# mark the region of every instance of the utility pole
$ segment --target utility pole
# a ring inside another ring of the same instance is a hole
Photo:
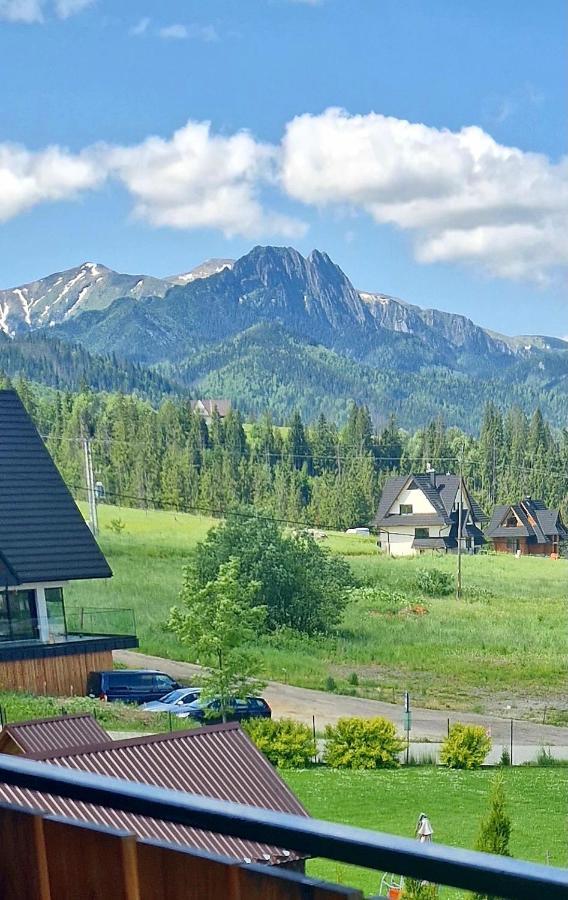
[[[459,477],[458,513],[457,553],[456,593],[456,600],[460,600],[462,595],[462,570],[461,566],[462,544],[462,530],[463,508],[463,450],[460,456]]]
[[[98,517],[96,503],[96,498],[94,476],[90,440],[87,438],[83,438],[83,446],[85,466],[86,488],[89,511],[89,526],[93,534],[97,537],[98,531]]]

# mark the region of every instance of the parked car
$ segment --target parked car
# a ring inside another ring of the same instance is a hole
[[[158,700],[152,701],[144,704],[142,708],[145,711],[170,713],[174,715],[179,715],[185,713],[190,709],[193,702],[199,699],[201,688],[191,687],[189,688],[182,688],[172,691]]]
[[[248,697],[244,699],[231,699],[226,715],[227,720],[240,721],[256,718],[271,718],[272,711],[265,699],[257,697]],[[221,705],[219,699],[204,700],[198,699],[188,705],[186,712],[180,714],[180,718],[189,718],[211,724],[222,721],[220,709]]]
[[[86,691],[88,696],[111,702],[116,701],[139,704],[157,700],[181,686],[173,679],[163,672],[151,670],[106,670],[89,672]]]

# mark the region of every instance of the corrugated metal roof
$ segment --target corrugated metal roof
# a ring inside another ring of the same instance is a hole
[[[262,808],[307,816],[307,812],[270,764],[235,722],[185,731],[105,743],[75,750],[50,754],[33,754],[34,758],[58,765],[228,801],[232,801]],[[242,860],[284,862],[299,857],[295,854],[276,847],[207,832],[172,823],[122,812],[10,786],[3,784],[0,788],[0,800],[41,809],[68,817],[128,830],[142,838],[152,838],[223,854]]]
[[[2,390],[0,394],[0,551],[4,564],[2,568],[2,586],[39,582],[51,582],[90,578],[109,577],[112,573],[109,567],[17,393],[12,390]]]
[[[0,753],[9,739],[15,743],[24,755],[52,752],[74,748],[99,742],[107,742],[111,739],[108,734],[98,723],[93,716],[86,714],[73,714],[15,723],[10,723],[4,727],[0,733]]]

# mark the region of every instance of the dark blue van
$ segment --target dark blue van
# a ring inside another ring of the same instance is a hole
[[[86,692],[87,696],[111,702],[118,701],[129,703],[142,704],[159,699],[170,692],[180,687],[176,681],[163,672],[151,670],[117,670],[91,671],[88,676]]]

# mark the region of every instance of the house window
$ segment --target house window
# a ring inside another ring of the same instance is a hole
[[[400,515],[409,515],[413,514],[413,506],[410,504],[400,504],[400,508],[399,509]]]
[[[34,640],[38,638],[38,630],[36,596],[34,590],[24,590],[22,591],[5,591],[0,593],[0,640]]]
[[[507,518],[506,523],[506,527],[516,527],[518,523],[517,522],[516,518],[512,516],[511,516]]]
[[[45,588],[45,598],[47,610],[47,614],[50,636],[65,636],[67,632],[66,627],[65,613],[63,597],[63,591],[61,587]]]
[[[430,538],[429,528],[426,528],[422,527],[420,528],[416,528],[415,531],[415,538],[420,539]]]

